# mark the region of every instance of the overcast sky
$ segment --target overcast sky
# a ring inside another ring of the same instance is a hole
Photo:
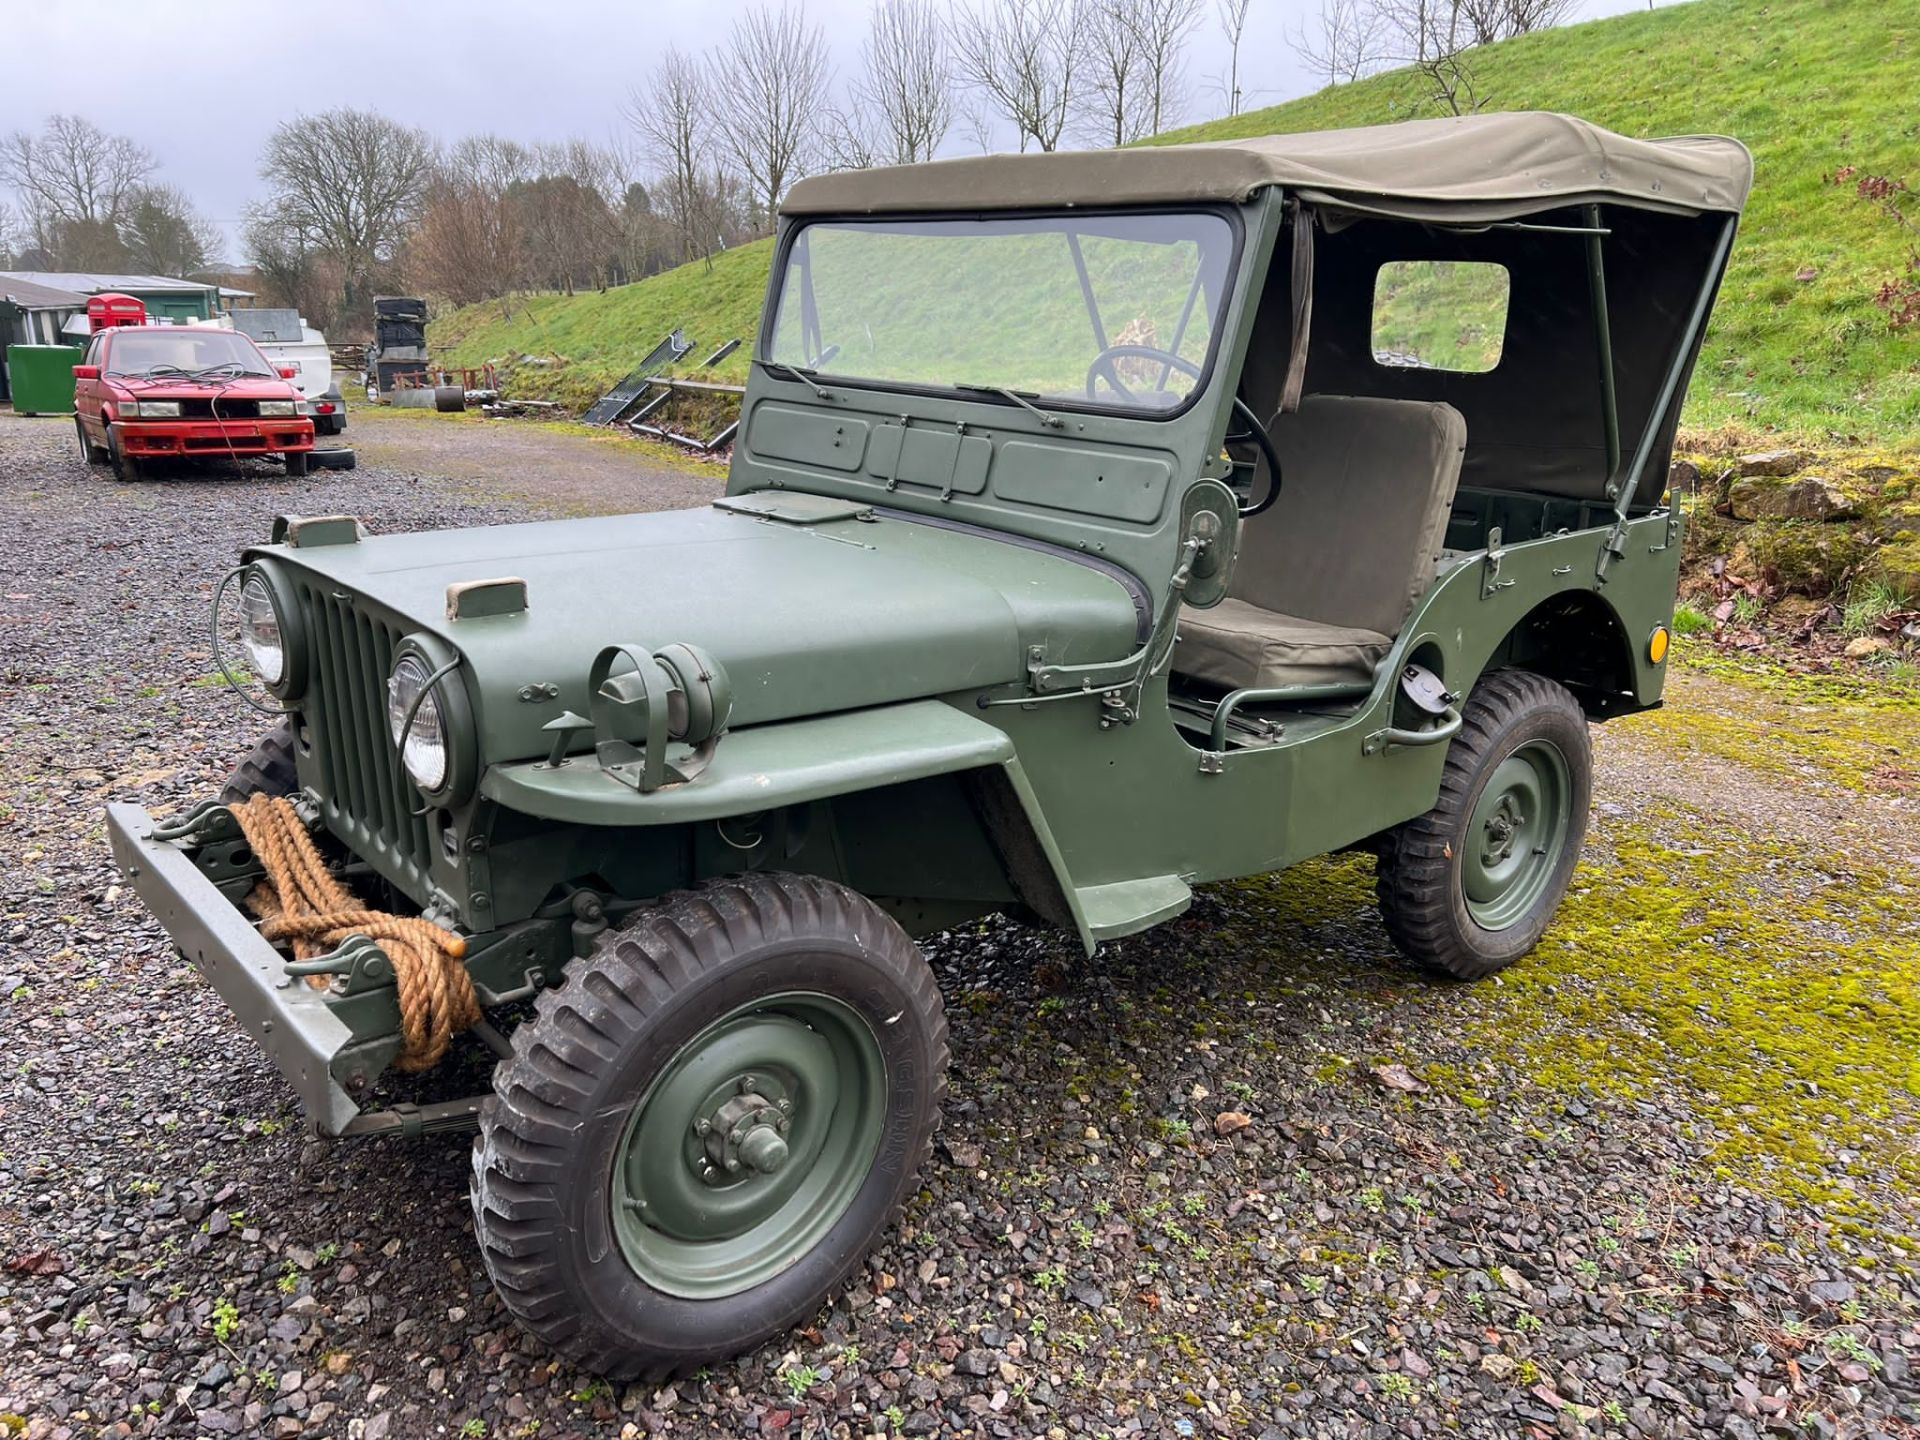
[[[161,180],[180,186],[232,239],[245,206],[263,191],[256,165],[267,134],[280,122],[338,105],[373,108],[444,137],[487,130],[525,141],[606,137],[620,126],[620,101],[647,76],[649,57],[670,43],[693,52],[709,47],[754,0],[553,0],[543,4],[474,0],[426,6],[346,0],[299,4],[275,0],[155,0],[84,5],[72,0],[13,0],[6,19],[7,78],[0,86],[0,133],[36,128],[48,113],[76,110],[107,130],[133,137],[158,156]],[[1318,8],[1319,0],[1253,0],[1240,64],[1246,107],[1272,104],[1315,88],[1292,54],[1289,33]],[[1185,119],[1198,120],[1226,112],[1219,82],[1227,52],[1210,0],[1188,53],[1192,90]],[[807,0],[806,9],[824,30],[839,77],[856,64],[871,0]],[[1648,0],[1581,0],[1580,15],[1588,18],[1646,5]],[[970,140],[956,128],[947,149],[968,149]]]

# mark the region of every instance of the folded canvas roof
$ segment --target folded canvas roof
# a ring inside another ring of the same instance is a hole
[[[1448,224],[1490,223],[1579,203],[1609,203],[1674,213],[1739,212],[1752,186],[1752,156],[1738,140],[1710,135],[1636,141],[1570,116],[1544,112],[1515,112],[1408,121],[1386,125],[1225,141],[1091,151],[993,155],[814,176],[794,185],[781,209],[790,216],[1244,201],[1263,188],[1279,186],[1308,201],[1388,217]]]

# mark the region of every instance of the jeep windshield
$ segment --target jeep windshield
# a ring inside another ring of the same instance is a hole
[[[126,331],[112,336],[109,343],[106,373],[116,376],[148,378],[169,378],[219,372],[225,375],[272,376],[277,373],[248,338],[228,330],[182,326],[161,330]]]
[[[1154,213],[945,219],[890,218],[812,222],[797,231],[788,247],[765,357],[772,365],[852,382],[904,388],[994,393],[1068,407],[1078,405],[1162,414],[1178,409],[1204,383],[1236,245],[1233,227],[1219,213]]]

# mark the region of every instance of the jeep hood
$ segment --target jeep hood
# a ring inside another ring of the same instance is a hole
[[[600,649],[615,642],[650,651],[678,642],[705,648],[732,680],[735,727],[1006,684],[1022,678],[1028,646],[1042,646],[1052,664],[1115,659],[1135,648],[1145,631],[1144,593],[1128,576],[1061,551],[971,528],[949,527],[830,501],[817,507],[831,517],[804,524],[731,511],[708,508],[388,536],[303,548],[272,544],[248,551],[308,577],[303,605],[346,593],[405,632],[430,631],[458,649],[488,764],[530,758],[550,748],[539,728],[566,709],[588,713],[587,672]],[[517,614],[449,620],[448,586],[508,577],[526,581],[528,608]]]

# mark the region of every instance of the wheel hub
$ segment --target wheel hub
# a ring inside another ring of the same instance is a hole
[[[697,1173],[703,1184],[722,1185],[743,1174],[774,1175],[787,1163],[790,1151],[785,1138],[791,1128],[792,1100],[783,1095],[775,1099],[755,1088],[760,1078],[747,1074],[732,1081],[736,1093],[714,1105],[709,1113],[696,1120],[693,1131],[702,1139],[702,1153],[697,1163]]]
[[[626,1261],[643,1280],[666,1293],[689,1297],[735,1294],[779,1272],[831,1230],[862,1185],[877,1152],[886,1108],[886,1073],[876,1037],[861,1016],[840,1000],[813,993],[787,991],[726,1013],[681,1046],[635,1104],[615,1158],[609,1195],[616,1237]]]
[[[1572,826],[1570,769],[1564,755],[1547,740],[1528,741],[1496,766],[1483,788],[1466,830],[1461,882],[1470,915],[1483,929],[1500,930],[1520,921],[1548,887]]]

